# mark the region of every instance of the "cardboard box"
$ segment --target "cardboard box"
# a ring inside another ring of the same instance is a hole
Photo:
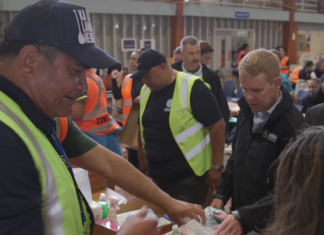
[[[100,189],[92,191],[92,200],[97,201],[99,200],[101,192],[106,194],[106,197],[110,196],[114,196],[118,198],[118,200],[119,198],[118,205],[126,204],[127,202],[127,198],[110,188],[102,188],[104,189]]]
[[[160,218],[166,214],[160,208],[152,204],[142,200],[139,200],[131,202],[120,206],[120,210],[118,210],[118,214],[126,213],[126,212],[138,210],[144,205],[148,205],[148,208],[152,209],[156,215]],[[107,219],[105,220],[97,221],[95,227],[93,234],[94,235],[115,235],[117,232],[119,228],[112,222]],[[164,225],[160,227],[162,231],[162,233],[166,233],[172,231],[172,225],[175,223],[169,223],[171,224]]]
[[[240,107],[237,105],[239,104],[232,102],[228,102],[228,105],[231,111],[232,110],[234,109],[235,110]]]
[[[114,184],[108,181],[108,180],[101,176],[97,174],[90,172],[89,173],[89,178],[92,192],[93,191],[98,189],[107,188],[107,187],[113,189],[115,188]]]
[[[132,108],[125,126],[124,126],[122,131],[119,136],[119,140],[120,144],[125,146],[125,147],[133,149],[138,150],[138,133],[139,127],[137,121],[138,123],[139,110],[139,106],[135,104],[133,104]]]
[[[166,57],[167,61],[168,64],[171,65],[174,63],[173,58],[174,57]]]
[[[114,190],[115,186],[114,184],[108,181],[108,180],[101,176],[95,173],[89,172],[89,178],[90,182],[91,190],[92,191],[105,188],[110,188]],[[78,168],[78,166],[74,165],[73,162],[73,158],[69,160],[72,168]]]

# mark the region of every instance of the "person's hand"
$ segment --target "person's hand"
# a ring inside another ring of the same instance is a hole
[[[157,221],[154,219],[145,219],[145,218],[147,214],[147,207],[143,206],[139,213],[126,219],[126,220],[121,227],[117,235],[157,235],[161,234],[160,230],[158,229],[157,228]]]
[[[297,102],[297,100],[295,94],[292,92],[289,93],[292,99],[293,104],[296,104]]]
[[[230,116],[233,117],[237,117],[239,114],[240,110],[230,110]]]
[[[220,226],[216,229],[215,235],[227,234],[234,235],[242,235],[243,231],[242,232],[242,228],[238,220],[232,215],[219,215],[215,214],[214,217],[215,219],[223,221]]]
[[[217,188],[221,181],[221,176],[222,172],[220,172],[213,168],[210,168],[209,172],[208,170],[208,181],[213,192],[215,192],[216,187]]]
[[[112,79],[117,79],[119,75],[119,71],[116,69],[112,71],[111,74]]]
[[[224,210],[224,205],[223,201],[217,198],[215,198],[211,204],[211,208],[212,207],[216,208],[220,210]]]
[[[205,225],[206,219],[205,214],[201,206],[196,204],[192,204],[185,202],[173,199],[171,199],[166,207],[167,208],[161,208],[167,213],[168,217],[176,223],[176,224],[181,225],[186,223],[184,220],[185,217],[188,217],[197,221],[200,222],[198,215],[201,217],[203,225],[204,223]]]

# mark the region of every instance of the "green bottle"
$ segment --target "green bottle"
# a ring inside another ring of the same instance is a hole
[[[106,195],[105,193],[101,193],[100,196],[98,203],[98,204],[102,206],[103,210],[102,217],[102,219],[106,219],[108,216],[108,203],[106,199]]]
[[[181,235],[179,232],[179,230],[178,225],[173,225],[172,228],[172,233],[169,234],[171,235]]]
[[[216,210],[215,209],[214,214],[221,215],[222,216],[223,215],[227,215],[227,213],[220,209],[215,208]],[[224,221],[219,220],[215,218],[215,220],[216,220],[218,224],[220,224]]]

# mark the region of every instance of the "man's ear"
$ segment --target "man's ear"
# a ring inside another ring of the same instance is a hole
[[[282,84],[282,80],[281,77],[276,77],[274,80],[275,87],[279,90]]]
[[[35,66],[37,63],[37,61],[41,55],[36,47],[32,45],[28,45],[24,47],[23,47],[19,53],[18,57],[19,61],[19,67],[20,71],[24,76],[29,77],[33,77],[34,75]]]
[[[166,63],[162,63],[160,66],[162,70],[165,70],[169,65]]]

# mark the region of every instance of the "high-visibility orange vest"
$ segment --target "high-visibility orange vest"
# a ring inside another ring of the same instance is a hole
[[[247,53],[245,50],[240,50],[237,57],[236,62],[235,72],[236,71],[238,71],[239,64],[242,59],[242,56]]]
[[[87,82],[88,84],[87,99],[85,103],[83,116],[80,121],[75,122],[83,132],[98,135],[102,135],[113,132],[119,128],[119,126],[112,117],[108,114],[107,105],[106,91],[103,83],[101,79],[94,73],[88,70],[86,73]]]
[[[128,116],[131,110],[133,101],[131,92],[132,90],[132,85],[133,79],[131,78],[131,74],[128,74],[123,80],[122,84],[121,91],[123,102],[123,117],[122,122],[123,126],[125,126]]]
[[[67,117],[59,117],[61,118],[57,118],[56,123],[56,132],[59,139],[61,143],[63,142],[67,134],[68,130],[68,122]]]
[[[281,61],[281,67],[286,66],[287,66],[287,61],[288,63],[289,58],[288,56],[284,56]],[[283,74],[288,75],[289,73],[289,69],[287,68],[281,68],[280,73]]]
[[[299,73],[302,68],[300,67],[296,67],[292,72],[289,77],[289,81],[292,83],[297,83],[299,79]]]

